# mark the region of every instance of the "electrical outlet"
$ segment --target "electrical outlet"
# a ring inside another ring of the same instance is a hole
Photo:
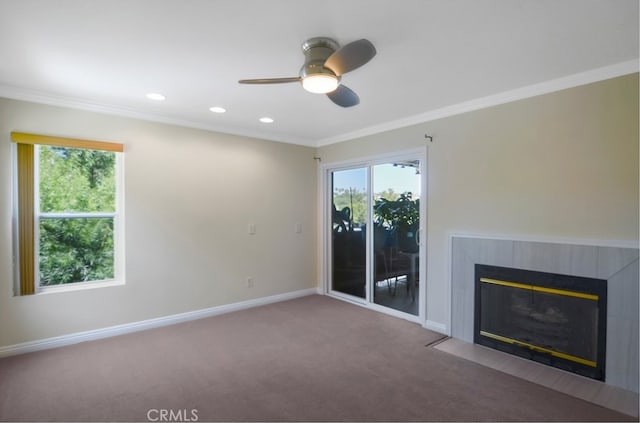
[[[254,286],[254,282],[252,277],[247,277],[246,280],[247,288],[252,288]]]

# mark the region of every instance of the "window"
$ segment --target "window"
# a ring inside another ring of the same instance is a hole
[[[28,295],[55,287],[121,280],[122,258],[122,185],[120,181],[122,164],[123,144],[45,136],[13,132],[12,139],[16,144],[16,229],[17,290],[20,295]]]

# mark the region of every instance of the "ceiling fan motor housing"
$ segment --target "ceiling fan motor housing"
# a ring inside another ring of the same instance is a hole
[[[305,62],[300,71],[300,77],[303,78],[313,75],[317,75],[321,74],[331,76],[338,81],[341,79],[334,72],[324,66],[324,64],[328,57],[332,55],[339,47],[336,41],[326,37],[316,37],[305,41],[302,45],[302,49],[305,56]]]

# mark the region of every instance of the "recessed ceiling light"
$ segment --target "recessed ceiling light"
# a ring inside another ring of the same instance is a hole
[[[222,107],[216,106],[215,106],[208,109],[212,112],[217,113],[225,113],[226,111],[226,109]]]
[[[167,98],[163,95],[159,93],[150,93],[146,94],[146,97],[152,100],[158,101],[162,101],[166,99]]]
[[[275,121],[272,118],[268,117],[262,117],[258,120],[263,123],[272,123]]]

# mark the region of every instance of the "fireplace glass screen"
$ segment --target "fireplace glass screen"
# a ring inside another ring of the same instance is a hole
[[[602,280],[490,266],[476,265],[476,343],[484,345],[597,379],[604,379],[604,355],[606,328],[606,281]]]

